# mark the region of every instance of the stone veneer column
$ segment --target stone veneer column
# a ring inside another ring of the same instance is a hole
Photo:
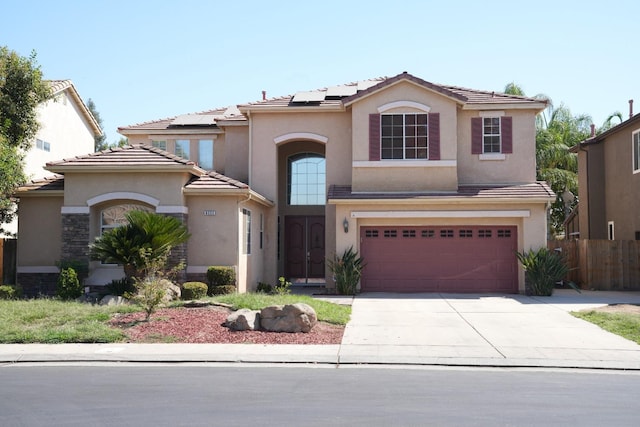
[[[73,261],[89,265],[89,257],[90,214],[77,214],[62,214],[62,240],[61,261]]]
[[[168,267],[171,268],[176,265],[182,261],[185,262],[184,269],[179,272],[175,280],[182,283],[187,280],[186,269],[188,261],[188,257],[187,242],[186,242],[172,248],[168,260]],[[188,214],[182,213],[165,213],[164,215],[175,218],[181,221],[184,225],[188,225]]]

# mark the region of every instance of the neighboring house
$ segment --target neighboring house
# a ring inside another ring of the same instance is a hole
[[[35,179],[44,178],[52,173],[43,168],[47,162],[94,151],[94,137],[103,134],[99,125],[80,97],[73,84],[70,80],[49,80],[53,96],[52,99],[38,106],[37,114],[40,127],[30,149],[26,154],[24,162],[24,171],[29,179]],[[17,232],[17,220],[6,226],[7,230],[13,233]]]
[[[575,213],[569,217],[566,224],[570,235],[584,239],[640,240],[640,115],[631,115],[629,119],[599,135],[590,138],[571,148],[578,156],[579,204]]]
[[[49,163],[46,169],[60,175],[24,186],[19,193],[22,225],[31,231],[20,236],[18,251],[18,278],[26,289],[51,291],[57,259],[87,260],[88,244],[105,229],[115,225],[126,210],[139,206],[183,219],[193,237],[173,254],[186,260],[188,280],[202,278],[209,265],[232,265],[237,269],[239,292],[254,290],[259,282],[273,283],[279,275],[297,283],[333,283],[326,260],[353,246],[367,262],[360,285],[362,291],[461,292],[524,292],[524,273],[517,263],[514,251],[546,246],[546,210],[554,195],[547,185],[535,180],[535,115],[545,108],[545,103],[535,99],[433,84],[403,72],[395,77],[370,80],[251,103],[120,128],[132,146]],[[92,263],[88,283],[101,285],[123,276],[121,267]]]

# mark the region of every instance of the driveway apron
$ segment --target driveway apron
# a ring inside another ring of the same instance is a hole
[[[353,300],[351,320],[346,327],[339,355],[340,363],[425,364],[488,366],[527,366],[640,369],[640,345],[605,331],[594,325],[570,315],[569,311],[622,302],[640,304],[640,293],[590,292],[577,293],[573,291],[559,290],[551,297],[529,297],[521,295],[479,294],[441,294],[433,293],[417,294],[363,293]]]

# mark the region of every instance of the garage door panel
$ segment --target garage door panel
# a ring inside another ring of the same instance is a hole
[[[421,227],[362,227],[361,232],[362,241],[361,252],[366,264],[362,279],[362,291],[423,292],[517,292],[517,261],[515,255],[517,244],[517,228],[512,226]]]

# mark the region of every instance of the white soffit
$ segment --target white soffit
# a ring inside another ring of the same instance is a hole
[[[324,100],[326,95],[326,91],[305,91],[301,92],[297,92],[294,96],[291,102],[320,102]]]
[[[529,210],[514,210],[492,211],[452,211],[448,210],[444,211],[434,211],[355,211],[351,212],[351,218],[527,218],[531,215]]]
[[[171,125],[214,125],[215,123],[216,115],[207,115],[189,114],[181,115],[175,118],[171,123]]]
[[[348,86],[333,86],[328,88],[326,92],[326,97],[343,97],[350,96],[356,94],[358,88],[354,85]]]

